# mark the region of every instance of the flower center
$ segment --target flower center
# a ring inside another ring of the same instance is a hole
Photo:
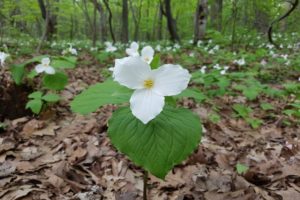
[[[149,62],[150,58],[149,60],[149,57],[145,57],[145,61],[148,62]]]
[[[149,79],[148,79],[144,81],[144,87],[147,89],[151,89],[152,88],[154,84],[153,80]]]

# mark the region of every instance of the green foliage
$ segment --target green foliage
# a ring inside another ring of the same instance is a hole
[[[66,74],[59,72],[56,73],[52,75],[46,74],[43,79],[43,85],[48,89],[56,90],[60,90],[64,89],[68,82],[68,78]]]
[[[73,112],[77,112],[83,114],[87,114],[95,111],[100,107],[107,104],[120,104],[128,102],[130,97],[133,91],[111,80],[109,80],[103,83],[99,83],[89,87],[89,88],[77,96],[75,98],[71,103],[71,108]]]
[[[17,85],[20,85],[22,83],[23,77],[25,72],[24,65],[18,64],[14,64],[16,65],[12,65],[10,69],[12,76],[13,79]]]
[[[67,57],[53,57],[53,61],[51,62],[51,66],[55,67],[53,68],[62,69],[71,69],[76,67],[76,63],[77,59],[78,58],[71,56]]]
[[[160,67],[160,55],[156,54],[158,55],[155,55],[150,65],[152,69],[156,69]]]
[[[238,173],[238,174],[242,174],[248,171],[249,169],[250,168],[245,165],[238,163],[236,165],[236,169]]]
[[[262,123],[263,122],[262,120],[251,117],[250,114],[254,111],[251,108],[241,104],[235,104],[234,106],[233,104],[233,109],[237,114],[237,116],[243,118],[247,123],[251,125],[251,127],[255,129],[259,127]]]
[[[38,114],[40,113],[45,102],[46,103],[53,103],[59,101],[60,97],[56,94],[52,94],[50,93],[43,96],[43,93],[39,91],[31,93],[28,97],[30,99],[27,103],[26,105],[26,109],[30,109],[33,113]]]
[[[133,116],[130,109],[127,107],[123,107],[114,112],[112,117],[109,121],[109,125],[108,134],[112,142],[117,149],[124,153],[136,164],[142,167],[163,180],[169,170],[171,170],[175,165],[180,163],[188,157],[197,146],[201,137],[201,125],[199,122],[199,118],[190,111],[186,109],[178,109],[171,107],[166,107],[161,114],[147,124],[145,125]]]
[[[196,101],[200,103],[207,99],[207,97],[202,93],[196,89],[192,89],[188,88],[187,89],[183,91],[183,92],[176,96],[175,97],[176,99],[181,98],[192,98],[196,100]]]

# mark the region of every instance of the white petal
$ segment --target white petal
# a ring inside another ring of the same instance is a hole
[[[146,89],[142,89],[140,90],[136,90],[131,97],[130,101],[130,105],[133,115],[140,120],[145,124],[146,124],[151,120],[155,118],[163,109],[164,105],[164,97],[160,95],[159,95],[151,90]]]
[[[139,56],[139,55],[138,51],[130,48],[128,48],[127,47],[126,52],[127,55],[135,57],[135,56]]]
[[[186,89],[190,80],[191,76],[188,71],[188,70],[182,68],[180,65],[166,64],[155,70],[154,71],[154,77],[155,75],[154,82],[154,86],[153,90],[159,94],[165,96],[171,96],[176,95],[180,93],[185,89]]]
[[[50,64],[50,60],[47,56],[46,58],[43,58],[41,62],[41,63],[45,65],[49,65]]]
[[[130,46],[130,49],[138,51],[139,47],[139,44],[136,42],[132,42]]]
[[[127,57],[121,60],[116,60],[116,62],[113,75],[115,81],[119,82],[120,84],[132,89],[139,89],[143,88],[144,81],[149,78],[150,74],[151,74],[151,70],[150,66],[139,57]]]
[[[141,52],[141,56],[143,59],[144,60],[148,63],[150,64],[153,59],[154,54],[154,50],[151,46],[147,46],[143,48]]]
[[[111,47],[112,45],[112,43],[108,41],[107,41],[104,43],[106,47]]]
[[[41,64],[40,64],[36,66],[35,69],[37,73],[41,73],[45,71],[46,67]]]
[[[45,72],[48,74],[55,74],[55,69],[53,67],[49,66],[47,67],[45,67]]]

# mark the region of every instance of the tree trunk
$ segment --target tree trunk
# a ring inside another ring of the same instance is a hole
[[[111,37],[113,41],[114,44],[116,42],[112,26],[112,12],[110,8],[108,0],[103,0],[107,10],[108,10],[109,14],[109,25]]]
[[[99,26],[100,38],[102,42],[106,41],[107,34],[106,33],[106,27],[105,25],[106,23],[104,10],[102,4],[96,0],[90,0],[94,5],[94,6],[97,10],[99,14],[100,18],[99,19]]]
[[[163,18],[163,16],[162,9],[163,11],[162,5],[163,4],[159,3],[158,19],[158,23],[157,34],[157,38],[158,40],[162,40],[162,28],[163,22],[162,24],[163,20],[162,22]]]
[[[57,24],[56,15],[51,15],[50,10],[50,6],[46,8],[45,4],[43,0],[38,0],[38,3],[41,11],[42,17],[46,22],[47,21],[47,26],[45,39],[50,40],[51,40],[56,33],[57,31],[56,26]],[[48,20],[47,20],[46,20],[47,14],[48,12]]]
[[[142,4],[143,0],[139,0],[139,4],[138,8],[134,9],[133,5],[132,0],[129,0],[129,3],[131,11],[134,24],[134,40],[137,41],[139,40],[139,30],[141,15]]]
[[[128,0],[122,0],[122,25],[121,36],[121,40],[123,43],[127,43],[128,41]]]
[[[222,16],[223,4],[223,0],[214,0],[213,4],[212,5],[210,15],[211,13],[211,20],[212,26],[220,32],[222,31]]]
[[[98,33],[97,28],[97,11],[96,7],[94,7],[93,20],[93,47],[97,46],[96,45],[97,37],[97,31]]]
[[[232,30],[231,39],[232,37],[231,46],[231,50],[233,51],[235,50],[236,36],[236,26],[238,10],[237,3],[238,0],[233,0],[232,3],[232,19],[233,17],[232,26]]]
[[[171,0],[164,0],[164,9],[162,5],[161,9],[162,7],[162,12],[165,17],[166,17],[167,21],[168,28],[170,35],[172,41],[175,42],[180,42],[180,39],[177,33],[176,22],[173,18],[172,14],[171,5]]]
[[[207,4],[207,0],[199,0],[198,3],[195,15],[194,24],[194,44],[196,44],[199,40],[203,40],[205,37],[206,27],[207,23],[208,9]]]

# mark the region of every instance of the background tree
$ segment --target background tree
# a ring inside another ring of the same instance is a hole
[[[197,8],[195,13],[194,26],[194,44],[196,44],[199,40],[203,40],[205,36],[207,20],[208,10],[207,4],[207,0],[199,0],[197,4]]]

